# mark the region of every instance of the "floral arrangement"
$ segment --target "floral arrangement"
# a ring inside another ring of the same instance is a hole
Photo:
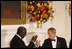
[[[30,20],[28,21],[32,22],[36,21],[47,22],[49,19],[49,17],[55,18],[54,17],[52,13],[54,13],[53,9],[52,11],[52,7],[51,2],[53,1],[28,1],[27,4],[27,11],[29,14]]]

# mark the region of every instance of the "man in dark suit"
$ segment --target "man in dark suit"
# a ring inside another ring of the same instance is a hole
[[[37,37],[38,36],[33,37],[29,45],[27,47],[25,44],[23,40],[22,40],[26,35],[27,31],[25,30],[27,29],[22,26],[20,26],[17,30],[17,34],[13,37],[10,43],[10,48],[33,48],[35,46],[34,42],[36,41]]]
[[[71,39],[70,41],[69,48],[72,48],[71,45]]]
[[[49,38],[45,40],[43,45],[42,48],[67,48],[66,40],[63,38],[56,36],[56,29],[54,28],[49,28],[48,31]]]

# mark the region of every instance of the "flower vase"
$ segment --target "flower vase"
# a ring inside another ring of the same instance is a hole
[[[42,22],[41,21],[37,21],[37,28],[42,28]]]

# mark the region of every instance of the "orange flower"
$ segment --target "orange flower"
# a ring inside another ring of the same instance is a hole
[[[45,9],[42,14],[44,15],[46,13]]]
[[[42,12],[45,8],[45,6],[42,6],[41,9]]]
[[[34,10],[35,9],[34,6],[30,6],[30,8]]]
[[[32,13],[32,11],[29,11],[29,13]]]
[[[51,15],[52,18],[55,18],[53,17],[55,16]]]

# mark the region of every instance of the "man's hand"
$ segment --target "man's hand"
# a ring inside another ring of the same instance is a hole
[[[37,40],[36,43],[37,46],[40,46],[40,41]]]
[[[34,42],[36,41],[38,36],[36,35],[35,37],[33,36],[31,41],[35,41]]]

